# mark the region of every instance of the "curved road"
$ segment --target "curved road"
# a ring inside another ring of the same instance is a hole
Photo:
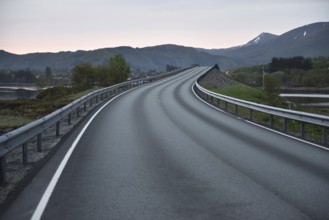
[[[118,97],[107,105],[94,119],[83,134],[64,169],[42,215],[43,219],[225,219],[329,219],[329,152],[261,128],[209,107],[195,96],[191,88],[196,80],[208,67],[197,67],[178,75],[137,88]]]

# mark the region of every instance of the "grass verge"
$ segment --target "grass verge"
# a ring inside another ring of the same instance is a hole
[[[99,89],[98,87],[91,89],[75,93],[72,92],[72,90],[63,91],[64,89],[60,87],[56,87],[44,92],[38,99],[28,100],[29,99],[11,100],[0,100],[0,135],[22,126],[31,122],[37,119],[45,116],[58,109],[83,96]]]
[[[263,92],[259,90],[243,84],[235,84],[235,85],[218,88],[210,89],[214,92],[224,95],[229,96],[240,99],[252,102],[265,104],[266,102],[266,96]]]
[[[259,90],[243,84],[235,84],[235,85],[219,88],[206,88],[214,92],[224,95],[244,100],[261,104],[268,104],[268,100],[266,96],[263,91]],[[303,132],[301,128],[302,127],[301,122],[293,120],[287,120],[286,125],[286,132],[292,135],[301,137],[302,135],[304,139],[319,143],[322,143],[323,133],[322,135],[323,130],[320,126],[304,123],[304,128]],[[242,107],[237,107],[232,104],[226,104],[223,102],[214,103],[219,107],[225,109],[229,112],[238,115],[243,118],[250,119],[250,110],[246,108]],[[252,113],[252,121],[262,125],[270,127],[271,125],[271,119],[270,115],[260,112],[253,110]],[[284,123],[283,118],[276,116],[272,116],[273,129],[284,131],[285,127]],[[329,109],[319,108],[307,108],[305,107],[301,108],[299,107],[293,110],[296,110],[313,113],[315,114],[328,113]],[[283,108],[287,108],[287,105],[283,104],[279,107]],[[326,132],[327,140],[329,140],[329,133],[327,130]]]

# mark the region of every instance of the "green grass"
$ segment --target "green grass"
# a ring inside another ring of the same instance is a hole
[[[69,101],[69,103],[86,95],[90,93],[100,89],[100,87],[94,87],[94,88],[83,91],[78,93],[72,94],[66,97],[65,100]]]
[[[240,99],[252,102],[265,104],[266,102],[266,96],[263,92],[259,90],[243,84],[236,84],[234,85],[220,88],[210,89],[214,92],[224,95],[229,96]]]
[[[101,88],[96,87],[91,89],[76,93],[66,94],[60,95],[63,89],[64,88],[52,88],[52,92],[46,92],[46,95],[42,97],[44,98],[31,100],[26,99],[16,100],[0,100],[0,134],[5,132],[11,129],[15,129],[19,127],[29,123],[39,118],[43,117],[60,108],[83,96]]]
[[[219,88],[207,88],[214,92],[224,95],[252,102],[263,104],[268,104],[267,96],[262,91],[243,84],[235,84],[235,85]],[[322,127],[315,125],[305,124],[305,134],[304,138],[308,140],[321,143],[322,138]],[[269,126],[270,120],[269,115],[264,113],[253,110],[253,121],[257,123]],[[300,136],[301,123],[297,121],[292,120],[288,120],[287,127],[287,132],[293,135]],[[274,115],[273,120],[273,128],[279,130],[283,130],[283,118]],[[237,113],[241,117],[249,119],[249,110],[243,107],[239,107]],[[235,105],[227,104],[227,111],[235,114],[236,109]],[[328,109],[319,109],[316,111],[313,109],[307,109],[313,113],[328,113]],[[225,108],[224,103],[220,103],[218,107]],[[329,140],[329,132],[327,132],[327,140]],[[281,108],[286,106],[282,104]],[[304,112],[306,107],[303,107]]]
[[[14,129],[20,127],[33,121],[33,119],[23,117],[19,116],[1,115],[0,116],[0,131],[3,131],[9,128]]]

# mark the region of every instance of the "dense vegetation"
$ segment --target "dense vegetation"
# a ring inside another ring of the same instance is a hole
[[[269,65],[269,72],[273,73],[274,72],[286,69],[296,69],[309,70],[313,68],[312,64],[312,60],[309,58],[305,58],[301,56],[296,56],[298,57],[286,58],[280,58],[274,57]]]
[[[104,65],[94,67],[90,64],[86,63],[79,64],[74,67],[72,75],[72,83],[73,87],[81,91],[87,89],[91,88],[96,85],[104,87],[119,83],[127,80],[130,73],[130,66],[126,62],[122,55],[118,54],[113,57],[111,57],[108,63]]]
[[[33,83],[36,81],[36,77],[35,76],[31,71],[30,69],[24,69],[26,70],[8,71],[0,70],[0,82],[3,83]]]
[[[273,58],[270,64],[248,67],[243,67],[234,69],[229,72],[229,75],[234,79],[245,84],[255,87],[263,87],[263,69],[267,74],[265,75],[270,75],[280,82],[280,86],[297,87],[329,87],[329,58],[321,57],[314,58],[312,59],[300,57],[294,57],[290,58]]]

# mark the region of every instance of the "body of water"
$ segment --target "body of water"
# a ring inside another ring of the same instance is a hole
[[[294,103],[298,105],[304,106],[321,107],[329,107],[329,94],[303,94],[297,93],[299,94],[280,94],[281,97],[285,98],[285,99]]]
[[[2,87],[4,88],[0,88],[0,100],[7,100],[26,99],[32,99],[36,98],[37,94],[38,94],[38,90],[33,88],[17,88],[11,87],[13,88],[6,87]]]

